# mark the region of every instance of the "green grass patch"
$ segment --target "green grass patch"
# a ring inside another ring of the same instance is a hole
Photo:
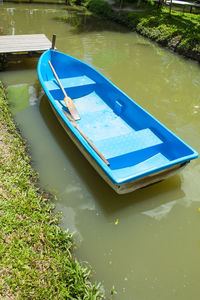
[[[1,153],[0,162],[0,271],[1,275],[0,286],[0,299],[81,299],[102,299],[103,297],[100,287],[96,283],[92,284],[90,280],[91,276],[90,268],[83,266],[76,260],[72,254],[73,242],[72,235],[67,232],[62,231],[58,225],[59,221],[59,216],[53,213],[54,206],[51,201],[49,193],[41,190],[38,186],[38,175],[32,168],[30,162],[30,158],[28,154],[27,147],[17,129],[9,110],[9,106],[5,90],[0,82],[0,149]]]
[[[176,43],[175,45],[179,50],[186,51],[198,51],[200,44],[200,16],[191,14],[182,13],[173,11],[170,16],[170,14],[165,8],[160,11],[153,11],[153,13],[147,15],[142,17],[138,23],[136,27],[137,31],[146,36],[152,39],[165,45],[170,45],[170,43],[173,43],[173,39]]]
[[[86,7],[92,12],[97,15],[102,17],[103,18],[107,18],[112,19],[113,13],[113,11],[110,5],[106,2],[102,0],[91,0],[93,1],[89,1],[86,3]]]

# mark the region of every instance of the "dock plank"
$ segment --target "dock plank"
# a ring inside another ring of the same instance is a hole
[[[39,51],[43,51],[47,50],[51,47],[51,43],[47,37],[43,34],[32,34],[30,35],[10,35],[0,36],[0,53],[13,53],[26,52]]]

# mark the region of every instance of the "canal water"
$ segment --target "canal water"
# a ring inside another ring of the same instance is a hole
[[[86,262],[94,268],[94,279],[103,284],[108,300],[110,290],[114,286],[116,291],[115,300],[153,300],[157,299],[168,300],[178,300],[199,299],[200,258],[200,183],[200,167],[199,160],[192,161],[181,173],[160,183],[126,195],[117,195],[97,174],[66,135],[53,114],[46,97],[42,94],[36,71],[37,60],[24,59],[20,62],[10,64],[5,72],[0,72],[0,79],[7,85],[12,110],[25,138],[28,140],[35,169],[39,172],[41,184],[46,188],[55,191],[57,195],[56,210],[62,212],[63,218],[61,224],[62,228],[74,232],[77,245],[76,254],[81,261]],[[58,49],[88,63],[100,71],[125,92],[185,141],[198,151],[200,150],[200,68],[196,62],[182,58],[121,27],[106,24],[98,26],[84,24],[84,29],[80,33],[70,25],[57,20],[56,17],[68,15],[62,6],[48,5],[7,4],[0,6],[0,27],[4,34],[20,34],[43,33],[50,39],[54,32],[57,36],[56,45]]]

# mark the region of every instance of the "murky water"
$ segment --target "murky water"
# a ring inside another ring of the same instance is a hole
[[[11,64],[5,72],[0,73],[0,77],[9,87],[9,92],[15,117],[30,145],[34,166],[39,171],[42,185],[56,191],[58,196],[56,207],[63,212],[62,227],[76,232],[76,239],[78,246],[76,253],[81,260],[89,262],[95,269],[95,279],[102,282],[109,298],[109,291],[114,285],[117,293],[113,299],[122,300],[142,300],[147,299],[178,300],[199,299],[200,255],[200,213],[198,209],[200,205],[200,167],[199,160],[194,161],[179,174],[163,182],[127,195],[116,195],[105,183],[82,156],[60,126],[52,112],[46,97],[42,95],[36,72],[37,60],[27,60]],[[135,34],[126,32],[123,28],[111,26],[107,29],[90,27],[89,32],[75,33],[71,26],[55,20],[54,17],[66,14],[60,6],[18,5],[1,5],[0,10],[0,27],[5,27],[4,34],[45,33],[50,40],[53,33],[57,34],[56,46],[59,50],[85,61],[99,70],[135,100],[198,151],[200,150],[200,69],[198,64],[175,55],[163,49]]]

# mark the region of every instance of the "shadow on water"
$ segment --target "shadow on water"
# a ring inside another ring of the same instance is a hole
[[[111,21],[105,19],[105,20],[97,16],[92,15],[88,15],[84,13],[73,12],[75,13],[71,13],[64,17],[59,17],[54,19],[61,21],[62,21],[72,26],[72,32],[77,34],[82,33],[94,32],[109,31],[124,33],[130,32],[130,30],[126,27]]]
[[[37,68],[38,58],[22,58],[24,59],[16,60],[11,60],[7,61],[7,63],[6,67],[5,72],[11,72],[16,73],[16,71],[19,72],[24,72],[31,71],[36,72]],[[1,72],[0,75],[3,75],[3,72]]]
[[[136,191],[125,195],[117,195],[109,186],[97,173],[94,169],[84,157],[68,136],[58,121],[51,108],[46,95],[44,95],[41,100],[40,105],[40,113],[46,125],[52,134],[55,141],[63,152],[65,157],[70,161],[77,173],[83,180],[86,186],[103,210],[105,215],[108,217],[124,209],[134,206],[135,208],[135,213],[138,213],[138,209],[143,211],[157,207],[161,205],[184,197],[184,193],[181,189],[181,179],[179,175],[176,175],[162,182]],[[132,210],[130,210],[130,214],[133,214]],[[149,200],[153,198],[153,202]],[[140,203],[144,205],[136,205]]]

